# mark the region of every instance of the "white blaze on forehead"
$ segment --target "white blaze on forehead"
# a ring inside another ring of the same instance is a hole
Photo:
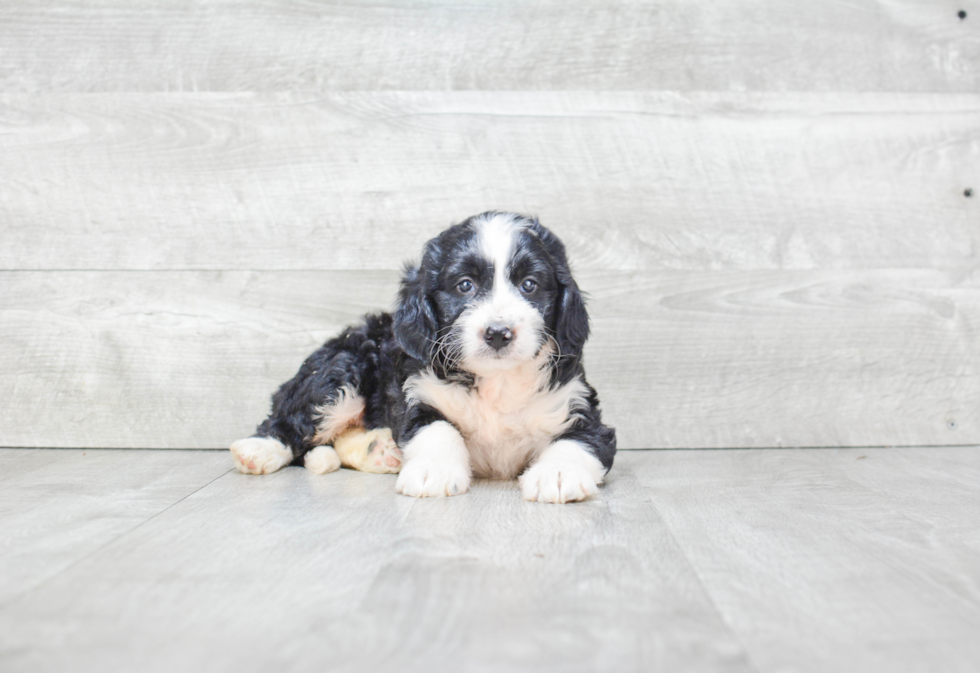
[[[507,292],[510,261],[513,254],[517,235],[521,227],[515,219],[506,215],[494,215],[480,221],[480,249],[484,256],[494,265],[494,285],[493,290],[495,297]]]

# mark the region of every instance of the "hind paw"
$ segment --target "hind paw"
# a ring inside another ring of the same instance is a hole
[[[235,441],[230,448],[237,470],[242,473],[249,474],[267,474],[273,472],[290,463],[294,457],[291,450],[279,441],[270,437],[250,437]]]
[[[320,475],[335,471],[341,467],[341,462],[339,457],[335,450],[329,446],[320,446],[310,450],[305,456],[304,461],[304,465],[311,473]]]
[[[380,428],[366,431],[362,428],[354,428],[338,436],[334,441],[334,447],[343,465],[363,471],[377,473],[399,473],[402,463],[402,453],[395,443],[388,428]]]

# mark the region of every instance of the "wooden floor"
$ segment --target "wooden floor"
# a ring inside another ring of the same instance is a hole
[[[647,451],[621,453],[600,495],[587,503],[559,506],[524,503],[514,483],[478,481],[469,495],[448,499],[414,500],[393,493],[394,477],[343,471],[318,478],[297,467],[263,478],[234,473],[227,452],[0,449],[0,670],[319,671],[977,671],[980,664],[980,447],[918,449]]]

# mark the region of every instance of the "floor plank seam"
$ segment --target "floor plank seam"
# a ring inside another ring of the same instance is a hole
[[[180,503],[214,483],[234,470],[234,468],[229,468],[228,470],[172,503],[114,538],[88,553],[34,585],[11,597],[5,602],[0,604],[0,609],[4,609],[16,603],[31,593],[36,591],[73,568],[82,562],[101,552],[108,547],[118,542],[146,524]]]
[[[654,509],[663,524],[665,529],[676,547],[681,552],[683,559],[711,606],[711,609],[741,648],[742,656],[746,668],[754,673],[761,673],[761,669],[753,661],[749,650],[741,636],[721,611],[708,589],[696,567],[691,562],[687,551],[680,543],[668,521],[650,495],[645,499]],[[647,487],[638,479],[640,485],[645,491]]]

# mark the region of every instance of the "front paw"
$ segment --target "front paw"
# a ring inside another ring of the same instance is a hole
[[[544,457],[519,476],[522,496],[525,500],[549,503],[564,503],[584,500],[598,490],[595,470],[577,461]]]
[[[420,429],[404,448],[404,459],[396,485],[396,491],[407,496],[418,497],[449,496],[465,493],[469,489],[471,472],[469,457],[464,440],[458,431],[446,421],[436,421]]]
[[[419,497],[452,496],[464,493],[468,490],[470,483],[470,475],[466,466],[453,462],[445,462],[421,456],[407,462],[403,465],[396,484],[396,491],[406,496]]]

